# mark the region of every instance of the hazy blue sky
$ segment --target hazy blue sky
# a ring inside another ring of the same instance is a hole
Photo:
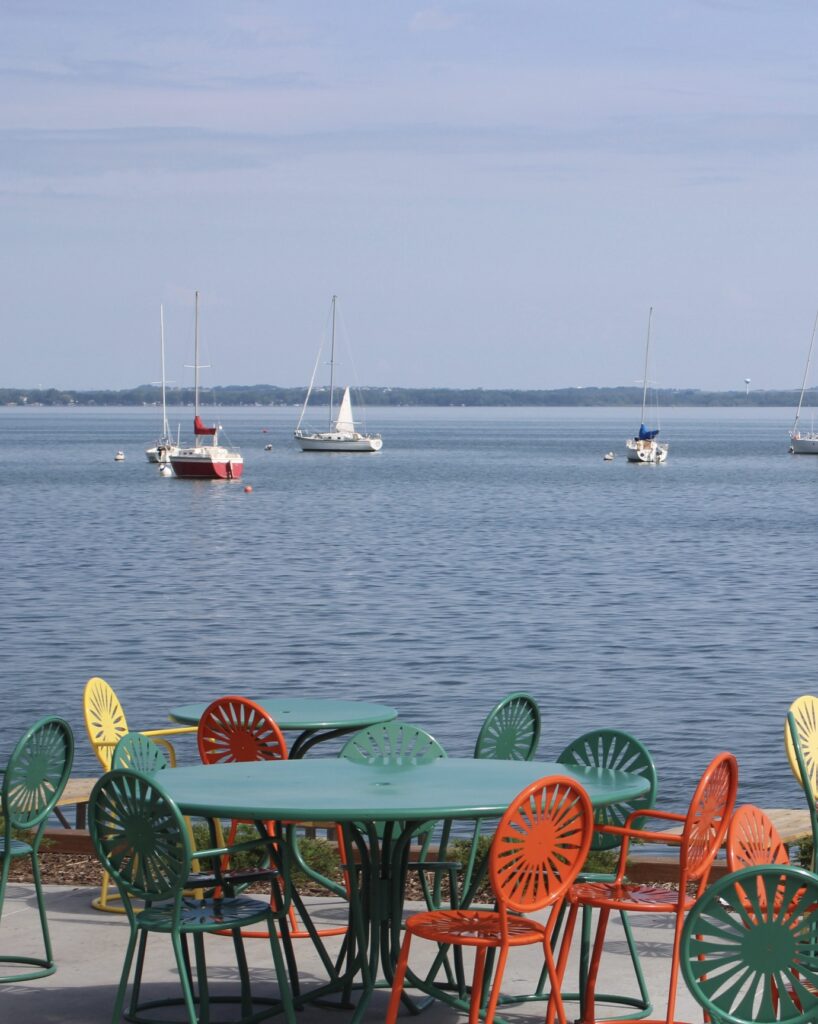
[[[550,387],[630,384],[640,378],[648,307],[653,304],[654,378],[663,387],[766,388],[799,386],[818,300],[818,4],[811,0],[450,0],[427,4],[390,0],[146,0],[133,4],[95,0],[4,0],[0,9],[0,325],[0,386],[129,387],[158,378],[158,310],[165,303],[168,373],[178,384],[191,381],[193,290],[200,289],[206,384],[306,384],[335,291],[361,385]]]

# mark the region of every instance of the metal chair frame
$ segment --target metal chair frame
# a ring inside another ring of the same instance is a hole
[[[113,688],[102,677],[92,677],[86,682],[83,695],[83,704],[85,727],[93,750],[104,771],[110,770],[113,752],[119,741],[130,732],[124,710]],[[152,738],[166,750],[171,766],[175,766],[176,760],[175,750],[172,744],[166,737],[194,733],[197,728],[190,726],[140,730],[144,735]],[[106,873],[102,874],[100,894],[92,899],[91,904],[95,909],[105,912],[124,913],[117,894],[111,891],[110,880]]]
[[[510,947],[533,944],[542,945],[547,973],[551,982],[547,1020],[567,1024],[560,993],[567,949],[555,960],[552,945],[561,902],[587,856],[593,829],[593,810],[585,790],[572,779],[554,775],[535,782],[519,794],[502,817],[493,840],[489,858],[489,874],[497,910],[452,909],[427,911],[411,916],[406,923],[406,932],[395,971],[386,1024],[395,1024],[407,974],[411,943],[414,935],[437,943],[440,948],[470,946],[477,951],[469,1001],[438,987],[429,975],[424,979],[412,974],[410,982],[421,990],[469,1012],[469,1024],[492,1023],[500,997],[500,989]],[[488,954],[495,951],[499,954],[484,1007],[484,990],[489,985]],[[545,924],[523,915],[548,910]]]
[[[44,717],[30,727],[16,744],[4,770],[0,796],[4,821],[2,839],[0,843],[0,916],[3,909],[12,861],[27,856],[30,860],[44,949],[44,957],[31,957],[14,954],[0,956],[0,964],[25,968],[22,972],[0,977],[0,984],[34,980],[54,974],[57,969],[48,927],[39,863],[39,850],[48,820],[68,781],[73,761],[74,739],[70,726],[62,718]],[[18,832],[30,834],[27,842],[17,837]]]
[[[738,782],[738,766],[733,754],[723,752],[711,761],[698,783],[686,815],[652,809],[637,809],[629,815],[624,826],[598,826],[598,831],[621,837],[621,847],[615,880],[611,883],[578,883],[573,886],[569,895],[570,907],[563,944],[570,942],[577,913],[580,907],[588,906],[600,911],[590,964],[581,1019],[586,1024],[602,1024],[595,1016],[596,984],[608,920],[612,910],[673,914],[675,918],[674,939],[665,1024],[673,1024],[678,980],[679,951],[685,914],[696,900],[689,894],[692,886],[700,895],[707,886],[712,863],[725,837],[734,806]],[[635,839],[679,845],[679,867],[677,891],[626,883],[625,876],[630,842]],[[637,826],[641,819],[683,825],[681,835],[665,832],[655,832]]]
[[[89,826],[94,847],[105,868],[116,883],[130,927],[123,969],[117,990],[112,1017],[114,1024],[121,1020],[132,970],[133,979],[127,1019],[138,1022],[157,1021],[155,1010],[170,1006],[184,1006],[190,1024],[209,1019],[209,1006],[214,1003],[240,1004],[242,1022],[249,1024],[283,1010],[287,1024],[295,1024],[292,993],[276,926],[285,922],[289,899],[287,887],[280,890],[280,901],[275,910],[269,902],[232,895],[223,880],[218,898],[196,899],[184,895],[194,856],[182,813],[161,786],[158,775],[114,768],[95,783],[89,802]],[[162,933],[170,937],[182,989],[181,997],[140,1002],[142,974],[147,940],[150,933]],[[202,936],[228,929],[232,933],[241,988],[239,996],[210,996]],[[243,927],[265,922],[279,988],[279,998],[253,996],[241,934]],[[287,848],[280,833],[274,840],[265,835],[252,842],[196,851],[196,857],[209,859],[217,872],[223,856],[263,844],[271,858],[278,860],[282,878],[288,877],[286,868]],[[187,942],[188,936],[193,938],[197,988],[196,992]],[[295,969],[288,951],[289,973]],[[144,901],[144,907],[136,908],[135,901]]]
[[[655,803],[658,787],[657,770],[650,752],[637,738],[622,730],[610,729],[597,729],[586,732],[567,745],[557,758],[557,762],[572,766],[605,768],[636,773],[648,779],[651,786],[643,796],[631,802],[608,805],[595,810],[595,830],[591,843],[591,851],[612,851],[621,847],[622,837],[599,831],[600,826],[624,826],[630,815],[639,808],[652,809]],[[638,996],[627,996],[601,992],[597,997],[598,1001],[632,1008],[634,1012],[622,1015],[621,1020],[642,1019],[652,1011],[652,1004],[630,922],[626,911],[619,911],[620,917],[638,989]],[[582,907],[579,963],[579,990],[575,993],[563,993],[563,1000],[580,1002],[581,1017],[584,1011],[591,947],[592,914],[589,907]],[[576,882],[614,882],[615,873],[581,871]],[[545,979],[542,975],[536,992],[541,996]],[[641,823],[637,817],[634,824],[638,827]]]
[[[680,959],[682,977],[694,998],[716,1024],[757,1024],[775,1022],[811,1024],[818,1018],[818,960],[816,956],[818,921],[818,878],[811,872],[787,865],[754,865],[722,877],[705,891],[688,914],[682,931]]]
[[[541,714],[538,704],[529,693],[517,691],[507,695],[493,707],[486,717],[478,734],[473,754],[475,759],[531,761],[536,756],[541,733]],[[482,881],[485,873],[485,868],[475,877],[475,869],[484,819],[475,819],[467,860],[462,873],[460,901],[470,902],[474,892]]]
[[[788,711],[785,726],[785,744],[791,769],[804,792],[810,816],[813,846],[811,868],[816,871],[818,852],[818,808],[816,808],[816,798],[818,794],[818,698],[808,695],[804,695],[793,702]]]

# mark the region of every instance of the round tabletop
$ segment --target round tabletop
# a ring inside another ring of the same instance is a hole
[[[392,720],[398,716],[397,709],[382,704],[346,699],[306,698],[277,697],[273,698],[252,698],[272,716],[282,730],[313,730],[338,729],[349,730],[373,724]],[[192,703],[172,708],[168,716],[173,720],[185,725],[196,725],[209,703]]]
[[[230,763],[178,768],[162,773],[161,784],[185,814],[267,820],[381,821],[398,820],[465,819],[500,816],[520,791],[536,780],[549,775],[570,776],[586,789],[594,807],[631,800],[645,794],[650,782],[638,774],[607,769],[575,767],[551,762],[526,762],[444,757],[423,765],[390,766],[357,764],[342,758],[268,762]]]

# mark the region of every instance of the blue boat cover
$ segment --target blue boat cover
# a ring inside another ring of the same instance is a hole
[[[638,440],[653,440],[658,435],[659,431],[658,429],[654,430],[648,430],[644,424],[641,424],[638,435]]]

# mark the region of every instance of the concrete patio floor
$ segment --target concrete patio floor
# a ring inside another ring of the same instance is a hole
[[[0,986],[0,1020],[7,1024],[106,1024],[111,1021],[115,990],[122,966],[128,931],[124,916],[94,911],[89,903],[98,890],[48,885],[46,892],[49,923],[58,969],[53,976],[33,982]],[[664,1018],[672,935],[671,920],[662,916],[635,915],[632,920],[657,1017]],[[0,926],[0,953],[41,954],[38,917],[31,884],[10,883]],[[179,994],[176,968],[168,938],[153,935],[149,941],[143,993],[145,999]],[[622,992],[635,991],[624,937],[618,922],[612,921],[607,939],[599,990]],[[510,994],[530,991],[538,976],[542,958],[538,946],[511,950],[502,990]],[[232,943],[224,937],[208,936],[206,949],[213,992],[234,991],[235,966]],[[253,984],[259,993],[276,988],[269,947],[265,941],[246,940]],[[295,940],[301,983],[306,989],[323,978],[321,963],[308,940]],[[326,1024],[347,1019],[349,1012],[309,1006],[297,1014],[300,1024]],[[345,907],[341,900],[310,900],[319,924],[343,922]],[[701,1012],[681,981],[675,1019],[693,1022],[702,1020]],[[530,1003],[507,1008],[503,1015],[510,1020],[543,1020],[545,1004]],[[431,1024],[467,1019],[453,1008],[436,1003],[421,1015]],[[374,994],[364,1020],[383,1021],[388,997],[386,990]],[[414,944],[412,962],[420,962],[431,944],[419,941]],[[213,1022],[230,1019],[231,1007],[213,1007]],[[566,1004],[569,1021],[577,1016],[575,1003]],[[575,987],[575,964],[569,966],[570,987]],[[411,1019],[404,1009],[400,1019]],[[600,1014],[608,1011],[599,1005]]]

